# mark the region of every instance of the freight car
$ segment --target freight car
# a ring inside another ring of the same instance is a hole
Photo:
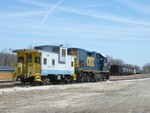
[[[143,73],[142,70],[136,70],[136,74],[142,74]]]
[[[75,73],[77,78],[77,82],[81,82],[96,81],[107,79],[109,79],[109,69],[107,65],[106,67],[107,62],[107,58],[103,55],[99,53],[93,52],[78,48],[69,48],[68,50],[68,54],[76,56],[75,59]]]
[[[126,67],[128,66],[115,65],[111,65],[110,71],[110,75],[131,75],[136,74],[136,70],[134,68]]]
[[[16,52],[18,57],[18,65],[15,70],[14,79],[19,79],[23,82],[20,83],[30,82],[31,84],[36,83],[41,84],[49,82],[53,83],[64,82],[62,83],[80,82],[93,81],[97,81],[101,79],[103,80],[105,79],[109,79],[109,71],[107,67],[105,66],[107,62],[107,60],[102,54],[94,52],[90,52],[82,49],[74,48],[70,48],[68,49],[62,46],[63,45],[57,46],[50,45],[46,45],[44,46],[37,46],[33,49],[25,49],[15,50],[12,52]]]

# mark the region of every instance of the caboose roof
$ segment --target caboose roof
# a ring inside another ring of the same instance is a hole
[[[57,48],[64,46],[62,45],[43,45],[39,46],[35,46],[34,48],[47,47],[59,47]]]
[[[36,49],[19,49],[17,50],[13,50],[14,53],[25,52],[38,52],[38,50]]]
[[[58,45],[60,46],[56,45],[43,45],[41,46],[35,46],[34,49],[43,50],[41,51],[46,51],[50,52],[59,53],[61,47],[64,48],[66,48],[62,46],[64,45]]]

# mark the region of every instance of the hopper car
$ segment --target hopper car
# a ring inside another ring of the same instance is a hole
[[[136,74],[136,70],[134,68],[126,67],[128,66],[115,65],[111,65],[110,71],[110,75],[132,75]]]

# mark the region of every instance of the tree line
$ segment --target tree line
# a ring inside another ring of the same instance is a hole
[[[12,49],[8,49],[6,48],[1,51],[0,52],[0,66],[9,66],[14,68],[16,66],[17,62],[17,55],[12,53]],[[150,73],[150,63],[146,63],[142,68],[142,69],[137,65],[129,64],[125,63],[124,61],[120,59],[116,59],[112,57],[107,55],[106,58],[107,56],[108,61],[108,65],[122,65],[132,68],[134,68],[138,71],[142,71],[140,70],[144,71],[142,72],[147,74]]]
[[[3,49],[0,53],[0,66],[9,66],[14,68],[16,66],[17,62],[17,55],[12,53],[12,49],[8,49],[7,48]]]
[[[150,63],[146,63],[143,67],[143,72],[147,74],[149,74],[150,72]]]
[[[117,65],[126,66],[130,68],[135,68],[137,72],[138,71],[141,72],[142,71],[144,73],[149,74],[150,72],[150,63],[146,63],[141,69],[138,65],[128,64],[124,62],[124,61],[120,59],[116,59],[112,57],[107,55],[106,58],[107,56],[108,61],[108,65]]]

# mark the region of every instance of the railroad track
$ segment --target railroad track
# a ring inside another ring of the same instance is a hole
[[[30,86],[30,84],[22,85],[21,85],[20,81],[0,81],[0,89],[3,88],[7,88],[20,87]]]
[[[21,87],[30,87],[31,85],[32,84],[26,83],[25,85],[21,85],[20,81],[0,81],[0,90],[2,88],[6,88]],[[139,76],[112,76],[110,77],[110,81],[114,81],[127,80],[137,79],[150,78],[150,75],[144,76],[146,75],[139,75],[141,76],[137,75]],[[49,84],[45,84],[48,85],[53,85],[51,83],[47,83]],[[60,84],[59,85],[63,85],[61,84]],[[55,84],[57,85],[59,84]]]

